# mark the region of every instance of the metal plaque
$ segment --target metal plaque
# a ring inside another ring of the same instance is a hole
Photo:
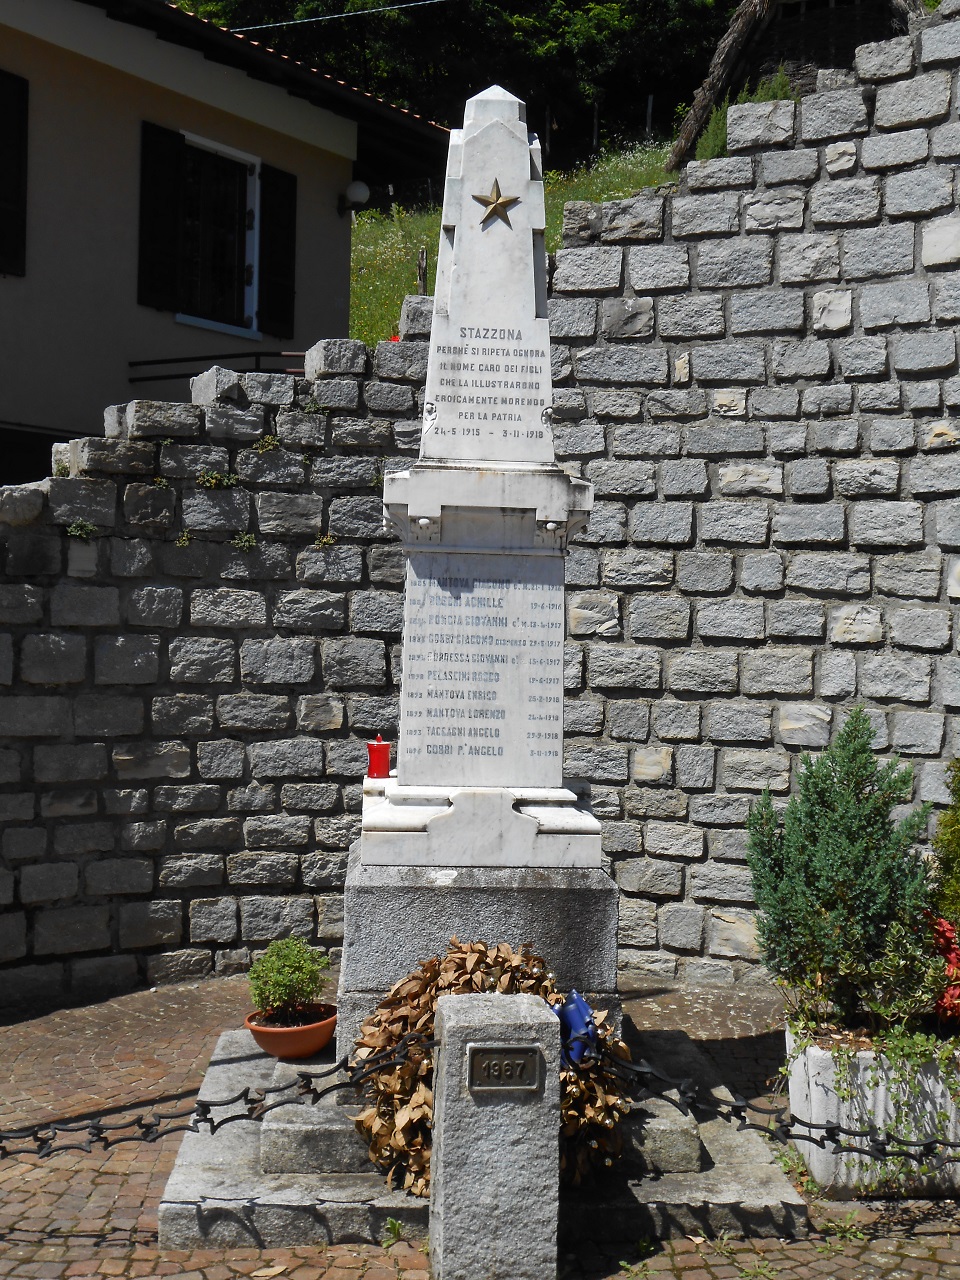
[[[493,1045],[468,1045],[468,1086],[471,1092],[481,1093],[505,1090],[527,1092],[535,1092],[541,1087],[543,1075],[543,1056],[538,1046],[497,1044]]]

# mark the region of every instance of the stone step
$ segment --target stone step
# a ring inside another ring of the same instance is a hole
[[[428,1232],[429,1202],[388,1190],[382,1176],[364,1159],[361,1172],[265,1172],[259,1167],[262,1130],[273,1117],[309,1109],[283,1107],[269,1113],[263,1122],[240,1120],[225,1124],[215,1133],[186,1133],[159,1207],[160,1248],[241,1247],[274,1248],[297,1245],[383,1241],[389,1218],[399,1221],[412,1238]],[[225,1032],[219,1039],[200,1092],[201,1099],[232,1097],[244,1088],[259,1089],[296,1077],[297,1069],[318,1069],[333,1062],[332,1055],[298,1064],[279,1064],[259,1051],[247,1030]],[[216,1118],[242,1113],[242,1106],[217,1111]],[[329,1104],[319,1108],[329,1120],[339,1108]],[[344,1127],[338,1128],[341,1139],[347,1134]]]
[[[688,1235],[805,1236],[808,1229],[807,1204],[781,1171],[771,1144],[756,1131],[740,1130],[729,1121],[712,1117],[708,1110],[688,1118],[696,1128],[701,1146],[697,1168],[680,1169],[684,1154],[692,1155],[691,1130],[674,1120],[682,1139],[671,1133],[670,1104],[650,1098],[641,1105],[654,1108],[667,1127],[665,1138],[653,1130],[651,1147],[647,1153],[641,1140],[637,1155],[648,1162],[652,1176],[630,1177],[628,1168],[565,1200],[560,1219],[570,1223],[571,1239],[581,1232],[627,1241]],[[733,1100],[714,1064],[685,1033],[678,1031],[638,1031],[628,1026],[625,1033],[635,1060],[642,1058],[671,1078],[694,1081],[704,1092],[711,1091],[720,1099]],[[666,1158],[654,1163],[665,1149]]]
[[[263,1120],[260,1141],[260,1167],[264,1173],[321,1173],[366,1174],[372,1170],[366,1144],[355,1129],[354,1118],[362,1108],[344,1103],[355,1098],[353,1090],[343,1089],[326,1095],[313,1104],[284,1106],[271,1111]],[[332,1048],[316,1058],[296,1063],[277,1062],[272,1077],[272,1086],[294,1084],[300,1071],[318,1072],[330,1068],[334,1061]],[[332,1075],[328,1081],[320,1079],[315,1082],[320,1089],[335,1079]]]
[[[637,1104],[623,1123],[623,1150],[622,1161],[625,1168],[636,1174],[651,1175],[698,1172],[704,1168],[708,1158],[701,1140],[699,1123],[691,1114],[684,1115],[676,1107],[661,1099],[650,1099]]]
[[[429,1202],[389,1190],[363,1156],[363,1144],[352,1128],[351,1107],[337,1106],[331,1097],[312,1108],[283,1107],[269,1113],[263,1123],[241,1120],[223,1125],[217,1133],[186,1133],[159,1208],[161,1248],[265,1247],[319,1243],[379,1242],[385,1237],[388,1218],[398,1220],[412,1237],[428,1234]],[[797,1236],[807,1233],[807,1206],[776,1165],[771,1149],[761,1135],[706,1116],[685,1118],[663,1101],[644,1101],[642,1134],[626,1133],[629,1162],[591,1188],[564,1193],[560,1235],[568,1243],[601,1238],[636,1242],[637,1238],[716,1234]],[[259,1052],[246,1030],[221,1035],[201,1090],[201,1098],[231,1097],[245,1087],[260,1088],[295,1078],[298,1069],[318,1068],[320,1063],[278,1064]],[[664,1032],[635,1037],[635,1050],[673,1076],[689,1077],[719,1091],[718,1072],[683,1033]],[[265,1162],[286,1168],[261,1169],[261,1142],[267,1133]],[[340,1163],[337,1173],[311,1166]],[[320,1159],[325,1148],[332,1159]]]

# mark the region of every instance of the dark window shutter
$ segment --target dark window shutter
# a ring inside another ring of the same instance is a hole
[[[259,291],[257,324],[260,331],[284,339],[294,337],[296,255],[297,177],[262,163],[260,174]]]
[[[29,85],[27,79],[0,71],[0,274],[24,276],[26,272],[27,182],[27,150]]]
[[[178,285],[181,185],[185,140],[181,134],[144,121],[142,126],[138,280],[137,301],[143,305],[167,311],[178,311]]]

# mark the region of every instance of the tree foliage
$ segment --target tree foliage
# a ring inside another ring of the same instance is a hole
[[[911,799],[913,771],[894,760],[881,766],[871,750],[872,726],[864,708],[854,709],[831,745],[817,759],[802,757],[797,794],[789,800],[781,826],[767,791],[749,816],[749,860],[759,914],[758,935],[764,962],[774,975],[794,990],[802,1018],[812,1025],[832,1017],[847,1027],[866,1015],[882,1022],[900,1021],[931,1009],[944,966],[933,963],[927,914],[933,897],[931,878],[917,842],[925,827],[929,807],[923,806],[895,822],[893,808]],[[916,1008],[906,1009],[906,1000],[915,1000]]]
[[[613,142],[638,137],[645,124],[648,94],[654,94],[656,119],[666,126],[677,100],[689,96],[702,78],[737,0],[526,0],[457,0],[361,17],[362,11],[400,0],[179,0],[182,7],[230,28],[347,13],[355,16],[249,33],[250,37],[309,63],[349,83],[449,125],[460,124],[464,99],[497,82],[528,102],[530,126],[542,134],[550,113],[551,165],[562,166],[583,157],[592,145],[595,108],[602,138]]]

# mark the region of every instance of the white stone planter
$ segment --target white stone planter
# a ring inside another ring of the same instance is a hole
[[[871,1050],[857,1053],[852,1072],[852,1097],[841,1099],[836,1091],[837,1067],[830,1052],[813,1046],[793,1058],[794,1040],[787,1029],[787,1054],[791,1061],[789,1079],[789,1104],[793,1115],[812,1124],[837,1123],[849,1128],[864,1129],[872,1122],[882,1133],[888,1130],[917,1141],[936,1135],[960,1142],[960,1117],[935,1063],[927,1064],[913,1076],[908,1094],[894,1083],[889,1065],[881,1058],[878,1072],[875,1068],[876,1056]],[[874,1193],[896,1193],[914,1196],[950,1196],[960,1191],[960,1164],[952,1164],[925,1175],[918,1164],[874,1160],[861,1155],[838,1154],[802,1140],[795,1143],[813,1179],[832,1198],[843,1199]],[[819,1131],[794,1125],[797,1132],[821,1136]],[[868,1140],[841,1139],[865,1146]]]

